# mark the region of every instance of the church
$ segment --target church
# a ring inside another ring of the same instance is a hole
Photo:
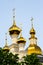
[[[10,44],[8,47],[7,40],[7,36],[6,38],[6,42],[4,47],[3,48],[4,50],[8,50],[12,53],[15,54],[19,54],[20,61],[21,59],[22,61],[22,57],[27,55],[28,54],[29,55],[33,53],[36,53],[41,60],[39,61],[42,62],[43,65],[43,58],[42,49],[38,46],[37,42],[37,38],[35,34],[36,34],[36,32],[34,28],[33,23],[32,23],[30,31],[29,30],[30,36],[29,40],[30,42],[28,48],[24,49],[26,43],[26,39],[22,36],[22,29],[17,26],[15,20],[15,15],[13,15],[13,24],[9,29],[9,34],[12,40],[11,46]],[[31,18],[31,23],[33,20],[33,18]]]

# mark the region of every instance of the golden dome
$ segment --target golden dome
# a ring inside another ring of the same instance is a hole
[[[28,48],[28,55],[32,54],[33,53],[40,54],[38,55],[42,54],[41,48],[35,44],[30,44]]]
[[[5,45],[3,48],[3,50],[9,51],[9,47],[7,43],[7,34],[6,32],[5,36],[6,34]]]
[[[6,44],[6,46],[4,46],[3,50],[7,50],[5,51],[9,50],[9,48]]]
[[[32,29],[31,27],[30,33],[31,37],[29,38],[30,42],[30,44],[28,48],[27,54],[29,55],[33,53],[40,54],[42,54],[41,48],[37,45],[37,38],[35,36],[35,31],[33,25],[33,21],[32,23],[33,19],[34,18],[31,19],[32,25]]]
[[[20,37],[17,42],[18,43],[26,43],[26,40],[22,37]]]
[[[10,34],[17,33],[18,35],[21,31],[21,29],[17,26],[16,25],[15,20],[13,24],[9,29]]]
[[[7,40],[6,38],[6,43],[4,47],[3,46],[3,50],[7,50],[5,51],[9,50],[8,51],[10,50],[8,44],[7,45]]]
[[[26,43],[26,41],[22,36],[22,34],[21,34],[19,39],[18,39],[17,43]]]
[[[35,37],[35,31],[33,27],[32,27],[30,31],[31,37],[28,39],[37,39],[37,37]]]
[[[35,34],[35,31],[33,27],[32,27],[30,31],[30,34]]]

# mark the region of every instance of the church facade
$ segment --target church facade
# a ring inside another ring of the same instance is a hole
[[[43,56],[41,48],[37,45],[37,37],[34,35],[36,34],[35,30],[33,26],[33,22],[30,30],[30,36],[29,40],[30,42],[28,48],[26,50],[24,49],[26,42],[25,38],[22,36],[22,29],[21,29],[17,26],[14,18],[16,17],[13,15],[13,24],[9,29],[9,34],[12,40],[12,43],[9,47],[7,44],[7,40],[6,38],[6,43],[4,47],[2,48],[5,50],[10,50],[10,52],[12,52],[14,54],[19,54],[20,61],[21,59],[21,58],[27,54],[29,55],[33,53],[36,53],[38,56],[39,57],[41,58],[41,62],[43,63]],[[32,19],[31,20],[32,22]]]

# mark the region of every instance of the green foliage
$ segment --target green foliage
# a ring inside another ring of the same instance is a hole
[[[13,55],[12,53],[9,53],[9,51],[3,51],[2,47],[1,49],[0,47],[0,65],[41,65],[41,62],[40,64],[39,59],[36,54],[27,55],[23,57],[23,61],[19,62],[19,59],[18,54]]]
[[[23,57],[24,59],[24,64],[27,65],[41,65],[40,61],[39,60],[39,59],[36,54],[30,54],[32,55],[27,55]]]
[[[18,54],[12,55],[14,54],[7,52],[9,51],[3,51],[2,47],[1,49],[0,47],[0,65],[18,65],[18,61],[19,59]]]

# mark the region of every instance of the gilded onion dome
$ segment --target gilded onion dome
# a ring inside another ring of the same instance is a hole
[[[13,24],[9,29],[9,33],[11,34],[15,33],[13,34],[19,34],[21,31],[21,29],[16,25],[15,20]]]
[[[30,42],[28,49],[28,55],[33,54],[31,53],[42,54],[41,48],[37,45],[37,37],[35,37],[35,33],[36,33],[33,26],[33,22],[32,25],[32,27],[30,31],[30,33],[31,37],[29,38]]]
[[[28,48],[28,53],[29,55],[33,53],[35,53],[39,55],[42,54],[41,48],[35,44],[30,44]]]
[[[15,9],[13,9],[13,24],[9,29],[9,31],[10,35],[14,34],[18,34],[17,35],[21,32],[21,29],[16,25],[15,18]]]
[[[31,23],[32,29],[31,27],[30,33],[31,37],[28,39],[33,39],[31,38],[36,39],[38,38],[35,37],[35,33],[36,33],[34,28],[33,25],[33,17],[31,20],[32,25]]]
[[[33,27],[32,27],[30,31],[30,33],[31,37],[28,39],[37,39],[37,37],[35,37],[35,33],[36,33]]]
[[[3,49],[4,50],[8,51],[7,50],[9,51],[9,46],[6,44]]]
[[[7,35],[5,41],[5,47],[4,45],[3,50],[8,51],[9,51],[9,47],[7,43]],[[6,34],[7,34],[7,33],[6,32]]]
[[[30,31],[30,34],[35,34],[35,31],[33,27],[33,18],[31,18],[31,25],[32,27]]]
[[[23,37],[21,32],[20,39],[19,37],[17,43],[26,43],[26,41]]]
[[[33,27],[32,27],[30,31],[30,34],[35,34],[35,31]]]

